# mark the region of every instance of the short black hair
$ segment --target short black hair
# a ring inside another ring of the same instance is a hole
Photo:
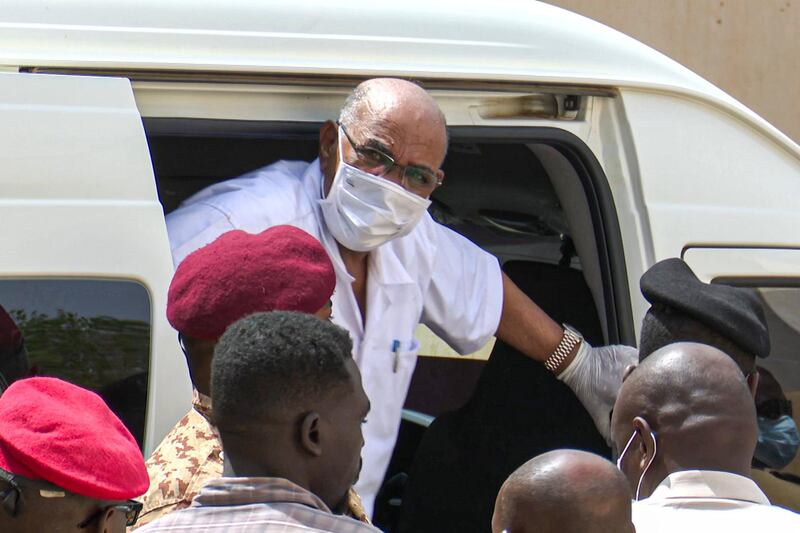
[[[707,345],[717,348],[731,357],[746,376],[756,369],[755,355],[748,352],[730,339],[700,322],[668,306],[652,306],[643,319],[639,352],[639,358],[640,362],[657,350],[674,343],[681,342],[693,342]]]
[[[234,322],[224,333],[215,348],[211,373],[214,422],[222,432],[247,430],[274,410],[322,398],[343,385],[349,384],[351,378],[345,362],[352,357],[352,342],[347,331],[312,315],[295,312],[266,312],[253,314]]]

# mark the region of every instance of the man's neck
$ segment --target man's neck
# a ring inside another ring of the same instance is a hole
[[[250,478],[257,477],[286,479],[308,490],[308,483],[304,476],[295,471],[286,468],[290,460],[282,461],[282,468],[271,468],[258,462],[238,457],[231,461],[230,454],[226,453],[223,456],[223,477],[229,477]]]
[[[352,276],[350,265],[358,265],[360,264],[365,265],[370,252],[359,252],[348,249],[341,244],[337,242],[338,248],[342,259]]]

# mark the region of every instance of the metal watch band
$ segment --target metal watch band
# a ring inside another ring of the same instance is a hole
[[[555,374],[565,360],[581,340],[581,336],[570,327],[563,325],[564,332],[558,345],[554,351],[543,363],[548,370]]]

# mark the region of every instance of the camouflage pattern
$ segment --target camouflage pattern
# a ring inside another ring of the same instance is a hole
[[[146,462],[146,466],[150,479],[150,487],[148,492],[143,498],[144,505],[137,522],[136,527],[146,524],[173,511],[189,507],[193,498],[208,481],[223,476],[223,458],[220,438],[214,426],[210,423],[211,399],[195,391],[193,395],[193,408],[175,425]]]
[[[211,423],[211,398],[194,390],[192,402],[193,407],[171,430],[146,462],[146,466],[150,479],[150,489],[142,498],[144,506],[133,530],[177,510],[187,508],[206,482],[223,476],[223,455],[220,438],[216,429]],[[359,496],[355,490],[351,488],[348,495],[348,515],[366,524],[371,524]]]
[[[347,514],[351,517],[363,523],[371,525],[371,521],[367,515],[360,497],[354,488],[350,488],[348,495],[348,510]]]

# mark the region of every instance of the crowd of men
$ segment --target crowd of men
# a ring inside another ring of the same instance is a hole
[[[192,407],[145,462],[133,436],[95,393],[52,377],[29,377],[0,368],[4,391],[0,399],[0,531],[64,531],[79,528],[113,533],[135,527],[143,532],[194,531],[376,531],[369,518],[393,448],[417,350],[412,334],[417,323],[425,323],[461,352],[472,351],[493,335],[546,368],[572,390],[614,452],[618,464],[586,451],[556,450],[531,458],[510,475],[496,495],[493,518],[475,530],[497,532],[632,532],[732,530],[799,531],[800,515],[772,504],[752,478],[752,466],[781,468],[797,453],[797,429],[783,410],[776,416],[756,410],[760,371],[755,361],[770,354],[769,335],[761,302],[747,289],[702,283],[681,259],[657,262],[641,279],[642,294],[652,304],[642,323],[640,349],[622,346],[591,347],[576,330],[553,321],[501,271],[498,260],[428,216],[429,196],[442,182],[447,139],[444,117],[431,97],[416,84],[394,79],[376,79],[361,83],[346,102],[337,123],[327,122],[320,132],[319,159],[310,163],[280,162],[199,192],[166,218],[176,269],[169,291],[166,316],[179,335],[194,391]]]

